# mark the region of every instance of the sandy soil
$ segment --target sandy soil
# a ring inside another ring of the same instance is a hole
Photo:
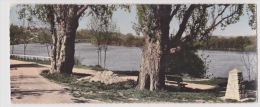
[[[39,75],[40,74],[42,70],[47,69],[49,68],[45,66],[38,65],[34,63],[11,60],[11,68],[10,72],[11,76],[11,102],[14,103],[66,103],[71,103],[78,102],[84,100],[84,102],[97,103],[102,103],[102,102],[94,100],[88,99],[78,99],[73,97],[68,91],[69,87],[63,86],[59,84],[50,81],[46,79]]]
[[[39,75],[43,69],[44,70],[48,69],[51,67],[48,65],[37,64],[30,62],[26,62],[14,60],[11,60],[11,68],[10,72],[11,76],[11,99],[12,103],[74,103],[84,101],[84,102],[95,103],[105,103],[100,101],[89,99],[82,99],[75,98],[71,95],[69,91],[69,87],[64,86],[50,81],[46,79]],[[214,86],[206,85],[195,84],[191,83],[187,83],[186,87],[188,88],[204,90],[214,88]],[[95,75],[96,71],[90,70],[73,68],[73,72],[80,73]],[[137,80],[137,76],[125,76],[123,77],[119,77],[124,81],[131,79],[136,81]],[[175,85],[176,87],[176,84],[171,84],[167,83],[166,85]]]

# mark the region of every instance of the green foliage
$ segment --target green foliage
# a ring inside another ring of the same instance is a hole
[[[10,45],[15,45],[20,43],[20,39],[22,35],[23,31],[24,32],[22,28],[23,27],[21,27],[11,24],[10,27]]]
[[[130,33],[126,34],[123,34],[119,32],[112,32],[111,36],[108,43],[107,43],[108,45],[117,46],[125,46],[129,47],[133,46],[138,47],[142,47],[144,44],[144,37],[140,36],[136,36]],[[82,43],[90,43],[91,41],[92,35],[90,34],[90,30],[84,29],[80,29],[82,30],[77,31],[76,36],[77,34],[76,39],[76,41]]]
[[[90,65],[86,67],[89,69],[99,71],[103,71],[106,70],[99,65],[94,65],[96,66]]]
[[[77,81],[77,78],[79,78],[79,76],[65,74],[57,73],[49,74],[51,73],[42,72],[40,75],[44,77],[54,81],[58,83],[66,83],[64,84],[72,83]]]
[[[256,80],[252,80],[250,81],[244,81],[246,91],[247,90],[257,90],[257,81]]]
[[[221,27],[223,30],[227,26],[235,23],[239,21],[239,17],[243,15],[243,11],[244,5],[242,4],[185,4],[163,5],[146,5],[136,5],[137,11],[137,21],[139,22],[134,25],[134,28],[137,34],[141,34],[145,36],[149,36],[152,40],[157,32],[160,31],[162,24],[166,24],[168,26],[171,22],[175,22],[179,24],[179,29],[172,35],[171,39],[175,42],[180,39],[185,37],[187,41],[194,40],[194,39],[203,40],[210,36],[212,32],[217,28],[215,27]],[[168,28],[166,29],[163,30],[169,30]],[[185,31],[185,35],[183,35],[184,33]]]
[[[256,17],[257,19],[256,12],[256,4],[247,4],[246,10],[249,17],[249,23],[248,23],[254,31],[255,29],[256,31],[257,25],[257,24],[256,20],[257,22]]]
[[[171,60],[169,64],[168,68],[166,72],[166,74],[181,75],[187,74],[192,77],[201,78],[206,76],[207,66],[204,62],[199,56],[200,55],[195,54],[197,47],[193,45],[195,44],[189,43],[190,44],[186,43],[188,44],[184,44],[179,52],[176,53],[171,55],[170,58]]]
[[[52,63],[49,61],[45,61],[32,59],[23,59],[14,57],[10,57],[10,59],[23,61],[30,62],[34,62],[36,63],[49,65]]]
[[[37,34],[37,43],[39,43],[45,45],[51,45],[52,43],[52,36],[50,31],[42,29],[39,29],[37,32],[38,36]]]
[[[231,37],[227,38],[229,37],[211,36],[208,41],[201,43],[201,49],[216,50],[221,50],[242,51],[256,51],[257,47],[256,36],[243,36]]]
[[[24,27],[11,24],[10,27],[10,43],[11,45],[22,44],[27,44],[31,42],[32,42],[33,37],[32,33],[25,28]]]

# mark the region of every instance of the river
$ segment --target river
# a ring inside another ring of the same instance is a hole
[[[229,71],[235,68],[242,72],[245,79],[248,79],[248,74],[246,69],[245,64],[243,64],[241,60],[243,56],[245,56],[243,57],[249,56],[249,58],[254,58],[255,62],[252,64],[254,65],[253,72],[256,74],[257,70],[257,56],[256,52],[250,52],[242,53],[244,52],[224,51],[216,51],[200,50],[196,53],[200,55],[203,54],[204,57],[209,56],[207,59],[208,63],[210,61],[208,70],[207,75],[211,75],[213,77],[227,77]],[[142,52],[141,48],[135,47],[110,46],[108,48],[107,55],[106,68],[110,70],[127,71],[139,71],[140,69],[141,52]],[[97,51],[96,47],[88,43],[77,43],[75,49],[75,56],[85,65],[96,65],[98,61],[97,60]],[[26,51],[26,55],[44,56],[48,56],[46,47],[44,45],[36,44],[28,44]],[[21,44],[19,45],[15,45],[14,54],[23,54],[23,45]],[[256,75],[255,75],[251,75],[254,76],[251,78],[255,78]],[[102,56],[103,60],[104,56]],[[102,65],[103,67],[103,62]]]

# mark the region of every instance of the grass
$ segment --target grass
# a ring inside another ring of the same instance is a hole
[[[36,60],[28,59],[23,59],[14,57],[10,57],[10,59],[22,61],[29,62],[33,62],[41,64],[50,65],[51,65],[51,62],[49,61]]]
[[[55,82],[66,85],[70,87],[70,91],[74,97],[79,98],[92,99],[107,102],[118,102],[129,103],[136,102],[134,103],[147,102],[181,102],[179,103],[186,102],[196,102],[196,100],[202,100],[206,102],[221,102],[221,101],[214,92],[178,92],[173,90],[169,90],[155,91],[153,92],[145,90],[144,91],[138,90],[135,88],[136,82],[132,80],[124,81],[126,82],[115,83],[107,85],[103,83],[99,82],[89,82],[89,80],[84,80],[79,81],[80,76],[74,74],[70,75],[56,74],[49,74],[45,72],[41,73],[41,75],[46,78]]]
[[[98,65],[93,66],[93,65],[88,66],[80,64],[76,65],[74,65],[75,68],[88,69],[98,71],[102,71],[107,70]],[[31,62],[39,63],[40,64],[51,65],[51,62],[49,61],[36,60],[28,59],[24,59],[12,57],[10,57],[10,59],[22,61]]]
[[[112,72],[120,76],[138,76],[139,75],[139,71],[114,71]]]

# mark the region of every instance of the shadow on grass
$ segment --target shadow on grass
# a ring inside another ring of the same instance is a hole
[[[10,68],[17,68],[26,67],[30,67],[37,68],[44,67],[46,66],[42,66],[37,64],[12,64],[11,63]]]
[[[93,76],[91,74],[79,73],[75,73],[75,72],[71,75],[74,75],[80,77]]]
[[[76,103],[86,103],[88,101],[77,99],[71,99]]]
[[[139,75],[139,71],[113,71],[114,73],[120,76],[138,76]]]
[[[63,90],[41,90],[37,89],[28,91],[21,90],[12,88],[11,91],[11,96],[17,98],[17,99],[21,99],[25,97],[26,96],[40,96],[47,93],[59,92],[60,94],[65,93],[61,91]]]

